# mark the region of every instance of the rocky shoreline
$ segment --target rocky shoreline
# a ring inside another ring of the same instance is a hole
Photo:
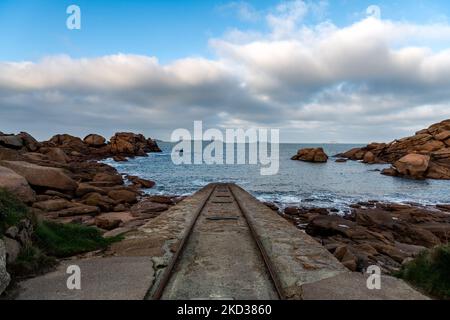
[[[391,274],[397,271],[421,252],[441,244],[449,244],[450,236],[450,205],[423,206],[416,204],[383,203],[375,200],[353,204],[351,213],[343,216],[336,214],[336,210],[324,208],[285,207],[282,211],[274,203],[266,203],[266,205],[289,221],[324,245],[330,252],[350,270],[363,272],[370,265],[379,265],[385,273]]]
[[[418,179],[437,179],[450,180],[450,119],[432,125],[425,129],[416,132],[414,136],[407,137],[393,141],[389,143],[372,143],[362,148],[355,148],[336,156],[344,159],[359,161],[369,164],[391,164],[392,166],[380,172],[385,175]]]
[[[91,134],[83,139],[65,134],[53,136],[49,141],[38,142],[30,135],[23,132],[15,135],[0,134],[0,188],[6,189],[27,205],[31,214],[39,220],[52,221],[64,224],[71,223],[87,226],[94,226],[100,230],[104,237],[113,237],[134,230],[181,200],[179,196],[148,196],[143,191],[154,186],[155,182],[135,176],[120,175],[115,168],[96,161],[112,157],[115,161],[127,161],[127,157],[145,157],[148,153],[161,151],[155,141],[140,134],[128,133],[117,133],[107,142],[105,138],[96,134]],[[3,245],[7,264],[14,263],[23,248],[27,246],[31,240],[33,230],[21,230],[14,226],[5,231]],[[20,224],[29,225],[29,221]]]

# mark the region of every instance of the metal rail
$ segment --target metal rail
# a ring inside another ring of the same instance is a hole
[[[181,242],[173,256],[169,264],[164,271],[164,273],[161,280],[158,284],[157,288],[151,298],[155,300],[160,300],[164,291],[165,287],[166,287],[170,279],[175,266],[184,248],[201,213],[211,197],[217,187],[218,186],[214,186],[206,197],[202,201],[195,214],[189,226],[185,232],[182,238]]]
[[[287,298],[285,296],[283,293],[282,286],[274,267],[265,248],[262,243],[254,227],[249,218],[249,216],[246,208],[240,204],[232,188],[228,187],[244,217],[252,235],[252,237],[256,243],[265,265],[270,275],[272,281],[277,292],[279,298],[283,300]]]

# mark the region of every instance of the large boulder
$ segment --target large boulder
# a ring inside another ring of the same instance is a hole
[[[135,203],[137,202],[137,198],[136,193],[128,190],[122,189],[124,190],[113,190],[108,193],[108,197],[120,203]]]
[[[70,157],[60,148],[49,148],[45,150],[45,154],[49,160],[56,162],[63,163],[65,164],[66,163],[70,162]]]
[[[97,187],[98,186],[102,186],[106,187],[110,186],[123,185],[123,180],[122,176],[118,174],[112,173],[101,172],[101,173],[96,174],[93,179],[93,183],[95,183]]]
[[[90,206],[95,206],[100,208],[103,212],[107,212],[112,210],[117,203],[112,199],[107,196],[97,193],[93,192],[95,193],[90,193],[84,196],[83,203]]]
[[[450,119],[431,125],[429,128],[418,131],[414,136],[407,137],[393,141],[387,144],[379,143],[372,143],[362,148],[355,148],[338,155],[344,158],[355,160],[362,160],[367,163],[391,163],[395,167],[383,170],[382,174],[393,176],[408,176],[413,178],[450,179],[450,151],[447,150],[450,145]],[[428,158],[428,166],[425,168],[426,163]]]
[[[8,286],[10,282],[10,276],[7,271],[6,268],[6,250],[5,245],[2,239],[0,237],[0,293],[1,295]]]
[[[133,176],[127,175],[126,178],[135,186],[141,188],[152,188],[154,187],[156,183],[153,181],[140,178],[137,176]]]
[[[52,137],[48,142],[43,144],[49,147],[58,147],[64,150],[67,154],[71,154],[75,152],[81,154],[89,154],[89,149],[88,145],[83,142],[79,137],[75,137],[67,134],[60,134]]]
[[[83,141],[91,147],[101,147],[105,145],[106,141],[107,140],[103,137],[97,134],[90,134],[84,138]]]
[[[23,141],[21,137],[17,135],[2,135],[4,136],[0,136],[0,145],[2,145],[8,148],[19,149],[20,149],[24,146]]]
[[[323,148],[306,148],[304,149],[300,149],[294,157],[292,157],[292,160],[296,160],[309,162],[313,162],[320,163],[327,162],[328,158],[328,157],[324,151]]]
[[[34,191],[32,190],[27,181],[24,177],[18,174],[12,170],[6,167],[0,166],[0,188],[3,188],[15,195],[21,200],[26,203],[29,203],[35,201],[36,196]]]
[[[87,215],[92,215],[94,216],[100,213],[100,209],[99,208],[95,206],[83,205],[78,205],[56,212],[56,213],[58,217],[69,217]]]
[[[66,209],[74,206],[75,205],[71,202],[63,199],[53,199],[49,200],[36,202],[33,204],[33,208],[36,208],[42,210],[46,212],[58,211]]]
[[[77,188],[77,183],[65,173],[62,169],[50,167],[45,167],[21,161],[0,161],[0,165],[9,168],[26,179],[30,185],[34,186],[65,191],[75,191]]]
[[[41,143],[40,143],[33,137],[29,134],[25,132],[22,132],[17,135],[18,136],[22,139],[24,145],[27,149],[28,151],[33,152],[37,151],[41,146]]]
[[[430,156],[418,154],[408,154],[400,159],[393,164],[395,168],[400,175],[411,177],[416,179],[420,179],[425,178],[425,174],[428,168],[430,161]]]
[[[120,133],[116,133],[110,140],[111,150],[112,154],[128,155],[135,156],[143,156],[150,152],[159,152],[161,151],[154,140],[150,139],[146,139],[142,134],[137,134],[126,132],[122,132]]]

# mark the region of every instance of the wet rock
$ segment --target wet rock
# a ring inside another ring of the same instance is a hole
[[[274,211],[278,212],[279,211],[279,207],[275,204],[271,202],[264,202],[265,205]]]
[[[126,157],[122,156],[114,156],[113,159],[114,161],[119,162],[127,162],[128,160]]]
[[[299,207],[286,207],[283,212],[284,212],[284,214],[291,216],[296,216],[303,212]]]
[[[153,181],[140,178],[137,176],[131,176],[130,175],[126,176],[126,178],[133,183],[132,184],[140,188],[144,188],[148,189],[152,188],[157,184]]]
[[[0,188],[3,188],[15,195],[24,202],[28,203],[32,202],[36,200],[36,196],[34,191],[32,190],[27,181],[24,177],[18,174],[12,170],[6,167],[0,166]]]
[[[394,177],[398,176],[398,172],[393,168],[386,168],[381,171],[381,174],[388,176],[392,176]]]
[[[421,179],[425,178],[425,174],[428,168],[430,160],[430,156],[423,155],[417,154],[408,154],[395,162],[394,167],[399,174],[405,176],[411,177],[417,179]]]
[[[320,163],[327,162],[328,158],[323,149],[324,148],[307,148],[305,149],[300,149],[295,156],[290,159],[294,160],[298,160],[300,161],[311,162]]]
[[[77,183],[66,174],[65,175],[64,171],[58,168],[40,166],[33,164],[21,161],[0,161],[0,165],[8,168],[14,171],[18,174],[22,176],[27,180],[30,185],[40,187],[45,187],[47,188],[65,191],[75,191],[77,187]]]
[[[337,159],[334,161],[337,163],[343,163],[347,162],[347,159],[341,158]]]

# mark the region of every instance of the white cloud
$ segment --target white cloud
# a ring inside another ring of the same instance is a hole
[[[388,140],[404,134],[411,128],[420,128],[450,116],[450,46],[445,46],[450,40],[450,25],[443,23],[425,25],[376,19],[369,17],[345,27],[338,27],[329,21],[307,26],[302,22],[306,14],[319,10],[301,1],[282,3],[265,15],[270,31],[266,34],[251,31],[235,30],[220,39],[211,39],[210,44],[216,54],[216,59],[186,58],[162,66],[155,57],[120,54],[87,59],[73,59],[67,56],[48,57],[38,62],[0,62],[0,116],[3,131],[34,130],[42,136],[51,128],[62,131],[90,132],[94,131],[111,133],[118,129],[135,130],[167,138],[172,130],[179,127],[191,127],[194,120],[205,120],[209,126],[243,125],[259,125],[285,128],[284,140],[321,141],[351,141]]]
[[[255,22],[261,19],[261,13],[257,10],[250,4],[246,2],[242,1],[238,2],[231,2],[224,5],[219,6],[218,9],[221,13],[234,12],[238,15],[236,16],[243,21],[250,22]]]

